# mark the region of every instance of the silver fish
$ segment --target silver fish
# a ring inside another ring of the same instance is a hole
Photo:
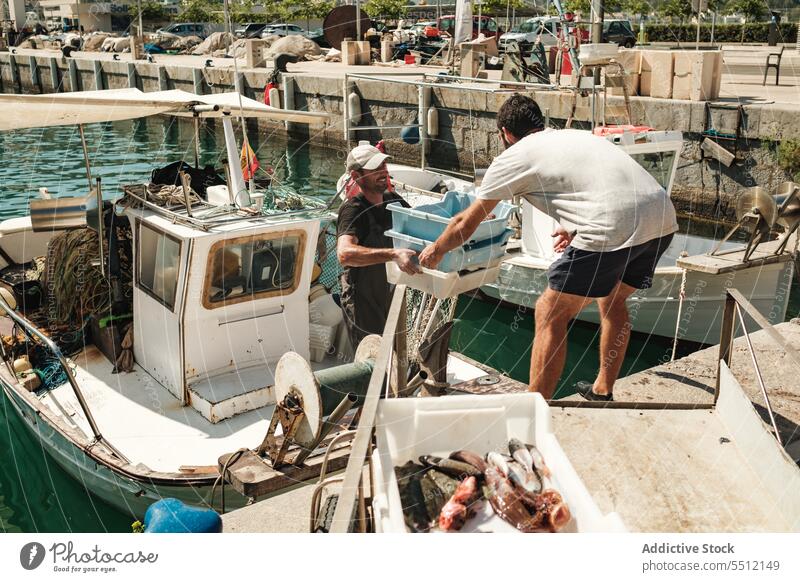
[[[507,477],[509,473],[509,467],[507,462],[505,458],[500,454],[493,451],[487,454],[487,460],[489,464],[497,469],[501,473],[503,477]]]
[[[528,471],[518,462],[513,461],[508,463],[509,471],[508,477],[514,484],[522,489],[527,493],[536,494],[540,493],[543,489],[542,482],[534,471]]]
[[[521,464],[526,471],[530,472],[534,472],[534,461],[531,454],[522,442],[517,439],[513,438],[508,442],[509,452],[514,460]]]

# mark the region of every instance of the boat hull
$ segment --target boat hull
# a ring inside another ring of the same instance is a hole
[[[0,379],[4,394],[14,412],[26,429],[29,437],[38,440],[45,451],[70,477],[83,484],[87,492],[125,514],[141,520],[150,504],[163,498],[176,498],[187,504],[195,506],[207,506],[212,487],[210,480],[199,484],[191,483],[177,483],[173,485],[155,483],[144,475],[140,480],[131,478],[107,464],[100,463],[85,451],[83,446],[59,431],[19,394],[16,387],[10,386],[3,374]],[[244,506],[248,500],[229,488],[226,492],[226,510]],[[217,487],[213,506],[218,509],[221,505],[221,490]]]
[[[736,288],[773,324],[782,322],[785,317],[794,270],[794,262],[788,261],[717,275],[686,271],[685,296],[681,307],[680,296],[683,271],[675,266],[656,269],[652,288],[635,293],[628,301],[633,331],[672,338],[677,334],[679,339],[705,344],[714,344],[719,342],[726,288]],[[480,288],[489,297],[531,309],[547,285],[547,264],[541,261],[537,263],[523,259],[510,259],[502,265],[498,281]],[[578,320],[600,323],[600,316],[595,302],[579,313]],[[750,330],[755,329],[755,323],[751,322]]]

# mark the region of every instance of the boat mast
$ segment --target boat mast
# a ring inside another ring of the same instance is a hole
[[[90,193],[93,187],[87,146],[83,124],[78,125],[80,135],[82,148],[84,159],[87,178]]]

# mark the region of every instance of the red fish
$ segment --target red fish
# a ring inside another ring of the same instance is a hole
[[[439,527],[445,531],[456,531],[462,528],[471,513],[470,506],[477,494],[477,479],[473,476],[469,476],[460,483],[451,497],[442,509],[439,518]]]

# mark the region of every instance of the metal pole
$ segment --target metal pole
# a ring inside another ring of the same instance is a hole
[[[104,240],[103,200],[101,186],[101,177],[96,177],[96,187],[95,192],[98,216],[98,232],[99,252],[100,268],[103,278],[105,278],[105,261],[103,244]]]
[[[712,17],[711,36],[710,41],[712,46],[711,48],[713,49],[714,42],[715,26],[717,14],[716,10],[715,9],[712,13]]]
[[[137,0],[138,20],[138,35],[142,37],[143,37],[143,29],[142,18],[143,20],[142,13],[141,0]]]
[[[199,170],[200,146],[200,121],[199,117],[195,114],[194,121],[195,161],[195,168]]]
[[[482,23],[482,1],[478,0],[477,4],[478,6],[478,35],[482,34],[481,33]]]
[[[700,47],[699,48],[700,40],[700,12],[699,9],[696,15],[696,43],[695,50],[699,51]]]
[[[361,5],[360,0],[356,0],[355,7],[356,5],[356,17],[355,15],[356,23],[356,36],[357,36],[356,40],[358,41],[362,40],[361,21],[360,17],[361,11]]]
[[[755,354],[745,323],[740,307],[736,303],[736,311],[751,358],[754,367],[755,375],[760,387],[773,428],[775,432],[775,436],[781,446],[784,446],[773,413],[771,405],[758,363]]]
[[[83,125],[79,124],[78,126],[80,135],[85,165],[86,173],[90,192],[93,186],[91,174],[90,165],[87,145]]]
[[[592,43],[598,44],[602,43],[602,39],[604,16],[604,0],[591,0],[591,8],[592,22],[591,35]],[[599,85],[601,72],[600,68],[595,68],[594,73],[594,86]],[[594,99],[594,87],[593,88],[593,101]]]

